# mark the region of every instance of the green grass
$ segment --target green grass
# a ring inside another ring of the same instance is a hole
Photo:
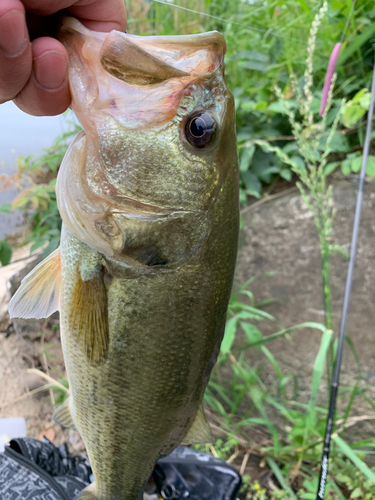
[[[318,400],[327,399],[326,389],[321,395],[322,387],[326,387],[326,366],[333,335],[325,326],[317,323],[306,323],[285,329],[268,336],[262,336],[261,325],[263,321],[277,322],[256,303],[253,294],[244,286],[233,294],[228,313],[227,327],[218,362],[214,370],[205,395],[209,418],[215,433],[219,438],[213,449],[207,446],[206,451],[214,451],[220,458],[227,459],[235,454],[240,460],[249,452],[262,455],[269,468],[274,474],[274,479],[280,494],[285,494],[287,498],[315,498],[324,436],[327,408],[318,404]],[[340,424],[334,435],[330,464],[330,471],[326,499],[349,498],[348,494],[360,491],[364,495],[368,493],[375,494],[374,472],[364,461],[375,452],[375,439],[350,443],[346,442],[342,436],[345,430],[352,422],[349,417],[357,399],[363,397],[367,402],[368,396],[356,387],[340,387],[339,401],[341,410],[337,417]],[[286,373],[278,363],[277,358],[267,347],[269,339],[301,335],[307,329],[317,337],[317,349],[311,378],[310,397],[308,403],[301,402],[295,397],[294,382],[299,373]],[[262,380],[262,369],[250,366],[245,357],[246,349],[251,347],[258,350],[268,371],[277,383],[272,388]],[[249,481],[247,493],[260,496],[266,495],[264,487],[254,492],[254,482]],[[266,498],[280,498],[268,492]],[[273,416],[275,412],[279,415],[276,423]],[[252,435],[259,437],[254,442]],[[348,346],[354,347],[349,339]]]

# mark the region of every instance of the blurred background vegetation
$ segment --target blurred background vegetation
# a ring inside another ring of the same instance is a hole
[[[216,29],[223,33],[227,43],[226,78],[236,100],[237,132],[240,160],[241,203],[245,205],[252,199],[259,199],[286,188],[296,178],[289,165],[285,164],[275,152],[267,151],[252,142],[258,139],[265,139],[280,148],[297,164],[303,166],[304,161],[300,154],[283,104],[276,99],[274,87],[278,85],[283,90],[289,109],[298,110],[298,104],[290,83],[289,74],[301,75],[297,83],[302,88],[308,41],[309,28],[321,4],[317,1],[295,0],[266,2],[255,0],[181,0],[170,2],[139,0],[125,0],[128,16],[128,32],[141,35],[190,34]],[[359,171],[365,130],[365,117],[369,104],[369,90],[373,59],[372,40],[375,35],[375,7],[372,0],[334,0],[329,3],[316,43],[313,72],[313,98],[312,109],[318,115],[322,88],[329,58],[335,43],[343,42],[337,66],[337,80],[333,96],[333,105],[327,117],[327,126],[332,123],[343,98],[347,100],[337,131],[332,140],[328,167],[329,173],[340,168],[345,176]],[[72,130],[58,139],[42,158],[19,158],[18,173],[2,185],[13,183],[19,186],[26,186],[14,202],[1,208],[2,213],[9,213],[16,208],[23,210],[29,218],[31,233],[27,235],[27,242],[33,241],[33,251],[48,242],[47,254],[58,245],[59,225],[53,186],[59,166],[70,139],[77,133],[76,127],[72,125]],[[4,242],[0,242],[0,262],[5,263],[9,260],[9,249]],[[369,155],[368,175],[375,178],[375,156]]]
[[[243,473],[251,453],[259,454],[271,473],[274,486],[265,488],[256,481],[246,480],[242,498],[261,500],[267,498],[315,498],[327,408],[316,406],[316,399],[327,364],[329,377],[335,353],[330,323],[323,325],[307,323],[278,331],[269,337],[263,337],[258,324],[263,320],[277,321],[263,310],[264,303],[256,303],[247,283],[233,295],[230,305],[226,332],[219,361],[214,371],[206,396],[211,423],[221,438],[209,451],[232,462],[240,458]],[[129,33],[143,35],[191,34],[215,29],[223,33],[227,43],[226,78],[236,100],[236,118],[240,165],[241,206],[293,187],[307,170],[308,161],[290,120],[290,111],[298,122],[303,120],[297,89],[303,90],[310,27],[323,3],[311,0],[266,1],[256,0],[185,0],[166,1],[126,0]],[[315,122],[301,131],[309,138],[316,134],[322,89],[329,58],[335,43],[343,42],[337,66],[337,78],[325,124],[327,133],[320,134],[316,147],[318,159],[325,155],[322,182],[337,170],[344,176],[359,172],[374,58],[372,45],[375,34],[375,8],[373,0],[332,0],[319,28],[313,60],[311,109]],[[57,209],[54,189],[57,173],[68,144],[78,131],[77,125],[72,121],[70,131],[59,137],[41,158],[28,157],[18,158],[17,173],[3,179],[3,188],[13,184],[22,189],[13,203],[1,206],[0,211],[10,213],[16,209],[24,210],[28,232],[22,244],[31,243],[32,252],[43,246],[45,257],[59,245],[61,222]],[[327,499],[375,498],[375,474],[364,461],[375,452],[375,441],[371,439],[347,445],[338,434],[351,424],[350,411],[358,394],[357,387],[343,389],[351,394],[345,412],[338,416],[340,423],[332,451],[331,473],[327,488]],[[299,404],[287,397],[287,389],[298,374],[283,374],[276,359],[267,348],[266,343],[303,327],[310,327],[322,333],[315,363],[309,404]],[[243,351],[250,347],[258,349],[267,362],[271,364],[279,381],[277,397],[271,396],[259,373],[247,364]],[[11,245],[5,240],[0,243],[0,261],[5,265],[11,257]],[[282,415],[286,425],[276,429],[269,412],[271,407]],[[375,151],[371,149],[367,171],[369,179],[375,178]],[[234,342],[240,330],[245,343],[235,355]],[[328,247],[329,233],[319,232],[322,250]],[[328,203],[330,195],[324,185],[319,196]],[[332,214],[327,212],[328,227],[332,230]],[[332,129],[333,134],[327,151],[327,137]],[[257,443],[252,438],[254,431],[260,437]],[[295,75],[296,86],[291,83],[290,74]],[[329,261],[329,248],[324,259]],[[326,280],[329,288],[329,271]]]
[[[301,161],[284,107],[276,99],[274,88],[276,83],[284,91],[291,109],[297,109],[298,105],[290,84],[289,74],[301,75],[298,83],[302,88],[310,26],[322,2],[299,0],[278,1],[188,0],[174,2],[173,8],[170,2],[143,2],[128,0],[126,3],[129,15],[129,32],[143,35],[195,33],[208,30],[217,30],[223,33],[227,43],[226,74],[228,84],[236,99],[237,132],[241,165],[241,202],[246,203],[246,195],[260,197],[284,186],[281,180],[291,181],[292,173],[273,152],[265,153],[259,146],[243,147],[245,143],[258,138],[274,142],[286,152],[297,157],[297,161]],[[371,0],[357,0],[354,9],[352,0],[334,0],[329,2],[328,11],[319,30],[314,57],[313,85],[314,91],[313,110],[318,113],[325,74],[332,49],[337,42],[343,42],[337,68],[337,80],[333,97],[333,107],[327,119],[327,124],[331,124],[343,97],[350,101],[357,96],[354,102],[349,103],[342,117],[339,129],[333,140],[331,161],[351,160],[342,166],[345,175],[358,170],[358,157],[364,134],[364,129],[360,121],[369,106],[369,94],[365,89],[369,89],[373,62],[372,39],[375,33],[375,6]]]

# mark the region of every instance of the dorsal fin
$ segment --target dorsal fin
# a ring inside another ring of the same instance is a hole
[[[52,314],[59,309],[61,278],[61,270],[60,251],[59,247],[37,266],[23,279],[19,288],[11,300],[9,306],[9,313],[11,318],[48,318]]]

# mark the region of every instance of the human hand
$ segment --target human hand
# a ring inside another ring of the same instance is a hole
[[[64,9],[68,9],[68,13],[77,18],[90,30],[108,32],[114,29],[121,31],[126,31],[126,12],[123,0],[0,0],[0,104],[12,99],[19,108],[29,114],[40,116],[59,114],[66,110],[71,101],[68,82],[68,57],[66,49],[57,39],[53,38],[56,21],[55,14]]]

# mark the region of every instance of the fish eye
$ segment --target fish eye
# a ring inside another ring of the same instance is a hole
[[[189,143],[194,146],[198,148],[202,148],[209,144],[214,138],[216,134],[217,124],[212,115],[206,112],[199,112],[188,118],[185,127],[185,135]]]

